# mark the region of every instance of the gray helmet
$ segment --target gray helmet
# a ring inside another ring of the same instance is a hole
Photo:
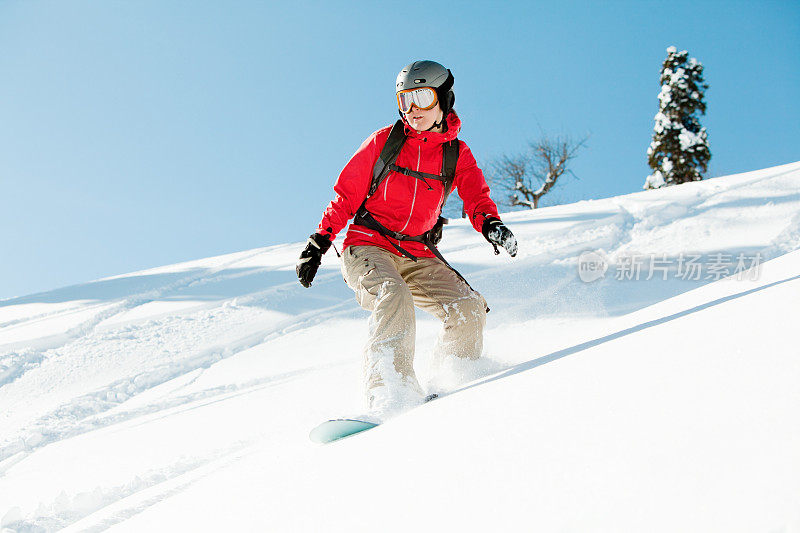
[[[396,83],[396,92],[421,87],[431,87],[436,90],[438,99],[445,116],[454,107],[455,97],[452,90],[454,78],[451,72],[439,63],[428,60],[414,62],[404,67],[397,76]]]

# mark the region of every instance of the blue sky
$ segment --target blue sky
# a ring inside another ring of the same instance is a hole
[[[0,299],[130,271],[278,243],[303,240],[317,225],[339,171],[366,135],[395,121],[394,78],[401,67],[415,59],[435,59],[453,70],[462,135],[480,162],[521,149],[541,132],[591,137],[573,166],[576,175],[544,198],[543,205],[623,194],[640,190],[648,171],[645,156],[657,107],[659,68],[670,44],[687,51],[706,66],[708,114],[701,121],[708,131],[712,155],[709,177],[800,161],[800,2],[646,2],[342,2],[66,1],[54,2],[0,1],[0,227]]]

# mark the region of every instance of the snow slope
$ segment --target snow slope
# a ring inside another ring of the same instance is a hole
[[[341,279],[337,257],[329,252],[312,289],[303,289],[295,280],[294,263],[303,244],[292,243],[164,267],[0,302],[0,519],[6,531],[268,530],[273,531],[370,530],[709,531],[800,531],[800,335],[796,326],[800,278],[800,163],[653,191],[503,216],[521,243],[518,257],[494,256],[491,247],[462,220],[447,226],[442,252],[489,301],[485,362],[434,377],[427,366],[438,326],[433,318],[419,314],[417,367],[419,376],[443,383],[448,394],[357,437],[322,447],[309,442],[307,432],[323,419],[360,412],[360,350],[366,336],[366,317]],[[601,279],[585,283],[577,270],[585,251],[597,251],[609,268]]]

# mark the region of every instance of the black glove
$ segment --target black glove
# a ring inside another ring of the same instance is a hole
[[[511,257],[515,257],[517,253],[517,241],[510,229],[505,226],[500,219],[490,216],[485,218],[482,227],[482,233],[487,240],[494,248],[496,254],[500,253],[497,246],[501,246],[509,253]]]
[[[306,288],[310,287],[312,282],[321,263],[322,256],[330,247],[332,243],[329,237],[316,233],[309,237],[307,246],[302,252],[296,266],[296,272],[300,282]]]

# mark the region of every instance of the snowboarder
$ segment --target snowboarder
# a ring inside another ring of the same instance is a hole
[[[401,119],[394,127],[381,128],[367,138],[342,170],[334,187],[335,198],[328,206],[317,229],[302,252],[296,270],[301,285],[309,288],[324,255],[338,234],[352,218],[342,249],[342,275],[362,307],[370,312],[368,341],[364,351],[364,378],[369,411],[382,418],[423,401],[424,395],[413,368],[415,341],[415,305],[439,318],[444,323],[434,351],[434,366],[449,358],[477,359],[481,356],[487,302],[446,262],[436,248],[442,229],[441,209],[452,187],[464,201],[464,211],[473,225],[495,248],[502,247],[513,257],[517,253],[517,242],[511,231],[501,221],[483,175],[467,145],[456,138],[462,125],[454,109],[453,74],[434,61],[415,61],[402,69],[396,79],[396,97]]]

